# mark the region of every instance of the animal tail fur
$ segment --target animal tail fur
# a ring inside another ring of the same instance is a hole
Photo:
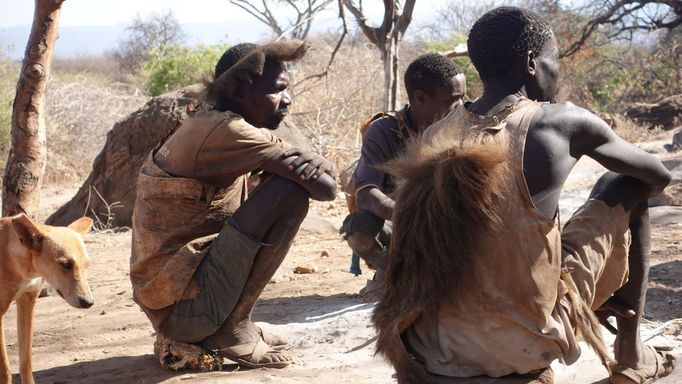
[[[595,352],[611,376],[611,367],[614,362],[609,354],[603,338],[599,322],[591,308],[588,305],[580,296],[577,288],[570,274],[562,272],[561,279],[566,284],[568,292],[567,297],[572,309],[570,316],[578,334]]]
[[[393,221],[394,225],[382,298],[375,309],[372,320],[378,332],[377,351],[395,366],[399,382],[414,383],[428,383],[433,381],[420,365],[407,353],[400,334],[423,313],[435,313],[441,302],[452,299],[476,273],[475,252],[480,236],[487,231],[492,230],[501,223],[496,203],[502,197],[506,172],[507,145],[503,143],[453,139],[432,145],[409,143],[403,155],[382,168],[400,181],[396,194]]]

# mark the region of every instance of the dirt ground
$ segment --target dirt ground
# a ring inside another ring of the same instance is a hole
[[[374,332],[369,322],[373,305],[363,302],[358,293],[372,273],[365,268],[365,274],[357,277],[349,273],[350,252],[335,230],[345,214],[343,199],[338,199],[333,203],[314,203],[311,214],[296,239],[290,253],[266,289],[252,316],[271,332],[288,337],[290,350],[296,357],[295,365],[279,370],[241,370],[235,365],[225,365],[222,372],[173,372],[161,368],[153,353],[154,333],[145,316],[132,301],[128,271],[131,237],[129,230],[88,234],[85,240],[93,261],[88,275],[96,304],[88,310],[71,309],[61,298],[52,296],[40,299],[37,306],[33,357],[35,378],[38,383],[176,383],[187,382],[210,383],[393,383],[392,370],[380,359],[374,357]],[[682,310],[682,221],[674,221],[653,228],[654,247],[643,335],[653,344],[673,347],[679,360],[682,348]],[[569,367],[554,364],[558,383],[605,383],[606,373],[586,347],[579,363]],[[13,306],[5,321],[6,340],[15,383],[19,383],[15,320],[16,313]],[[43,206],[47,213],[72,195],[72,190],[47,190],[43,195]],[[682,383],[682,369],[661,383]],[[314,273],[294,274],[295,267],[315,268]],[[580,180],[575,180],[575,190],[585,191]],[[591,178],[597,173],[588,169]]]

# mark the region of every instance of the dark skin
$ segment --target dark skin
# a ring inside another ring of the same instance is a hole
[[[410,99],[409,118],[417,128],[420,135],[431,124],[441,119],[458,105],[466,92],[466,82],[464,74],[457,74],[444,84],[432,90],[416,89]],[[385,220],[391,220],[394,206],[394,200],[375,187],[367,187],[357,192],[356,201],[358,209],[366,210]]]
[[[269,245],[262,247],[256,257],[247,281],[236,305],[219,330],[213,335],[202,341],[203,346],[213,349],[220,349],[242,344],[254,343],[262,337],[261,330],[251,321],[251,312],[258,298],[286,255],[297,231],[307,212],[309,199],[332,201],[336,196],[335,170],[333,164],[316,153],[294,149],[282,153],[268,160],[261,167],[266,174],[244,203],[236,211],[231,218],[239,229],[259,241]],[[253,78],[251,83],[242,82],[234,93],[234,97],[220,102],[223,107],[242,116],[247,123],[259,128],[275,129],[288,112],[292,100],[286,90],[289,84],[289,77],[283,62],[267,59],[262,76]],[[289,353],[271,351],[252,363],[284,362],[293,360]],[[156,156],[155,161],[165,172],[178,176],[192,177],[168,168],[172,162],[164,162],[162,157]],[[200,180],[218,186],[224,186],[229,182],[217,176]],[[275,343],[283,342],[275,337]]]
[[[558,208],[559,195],[569,173],[581,156],[590,156],[612,172],[600,178],[590,197],[602,200],[609,206],[622,205],[630,214],[630,225],[632,244],[629,250],[630,275],[627,284],[615,292],[614,296],[597,312],[603,320],[610,315],[616,315],[618,329],[614,347],[616,360],[621,364],[636,369],[655,364],[653,352],[640,341],[639,326],[644,306],[649,263],[650,243],[647,198],[661,192],[670,183],[671,175],[657,158],[618,137],[603,120],[586,110],[568,102],[554,103],[558,86],[557,44],[553,35],[539,52],[528,51],[515,65],[505,79],[483,79],[484,94],[468,106],[468,110],[479,115],[492,115],[517,102],[520,97],[549,102],[541,107],[531,120],[525,146],[524,170],[526,181],[533,204],[544,217],[553,218]]]

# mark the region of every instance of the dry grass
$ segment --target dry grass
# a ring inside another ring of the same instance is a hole
[[[341,169],[352,159],[358,156],[361,143],[358,130],[364,121],[381,110],[382,106],[384,81],[383,67],[378,50],[361,37],[346,41],[338,53],[327,76],[320,79],[301,81],[307,77],[322,72],[326,66],[336,41],[333,37],[319,37],[312,40],[312,47],[308,54],[295,66],[292,111],[296,125],[308,136],[313,148],[331,160]],[[405,43],[401,52],[401,78],[407,64],[419,54],[414,48]],[[407,98],[403,88],[401,98],[405,103]]]
[[[146,102],[148,98],[142,91],[127,84],[108,81],[102,74],[85,72],[79,73],[54,71],[47,88],[46,101],[48,156],[48,164],[45,176],[45,183],[78,183],[83,181],[89,173],[92,162],[105,143],[107,133],[117,121],[127,116]]]

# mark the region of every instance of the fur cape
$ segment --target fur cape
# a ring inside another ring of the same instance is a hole
[[[506,141],[453,138],[441,137],[432,145],[423,145],[419,142],[409,142],[402,156],[381,168],[399,179],[399,184],[396,192],[393,219],[393,232],[382,296],[375,309],[372,321],[377,331],[377,353],[385,357],[395,368],[399,383],[439,383],[407,351],[400,335],[423,313],[435,313],[441,305],[458,305],[453,299],[461,292],[472,293],[471,287],[481,278],[475,258],[477,246],[486,232],[498,230],[502,225],[499,202],[507,191],[507,182],[510,178],[508,163],[508,145]],[[570,316],[576,331],[595,351],[609,372],[612,364],[601,334],[598,321],[586,302],[580,298],[576,287],[569,274],[564,273],[561,277],[568,289],[568,299],[572,308]]]
[[[466,289],[477,274],[474,254],[482,234],[501,224],[497,203],[505,192],[507,143],[464,139],[453,137],[449,139],[440,138],[434,145],[423,145],[418,142],[409,142],[402,156],[382,167],[385,171],[397,177],[399,184],[396,192],[393,219],[394,225],[382,298],[375,309],[372,320],[378,332],[377,351],[391,362],[396,370],[399,382],[414,383],[429,383],[434,381],[405,350],[400,334],[422,313],[436,311],[441,303],[447,300],[450,304],[457,291]]]

